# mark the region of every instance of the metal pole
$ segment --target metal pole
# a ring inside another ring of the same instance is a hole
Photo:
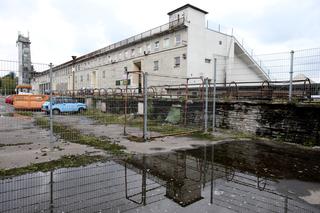
[[[289,102],[293,101],[292,100],[292,88],[293,72],[293,64],[294,52],[293,50],[289,53],[291,54],[290,65],[290,77],[289,92]]]
[[[207,134],[208,126],[208,83],[209,79],[207,77],[205,80],[205,87],[206,85],[205,92],[205,108],[204,121],[205,121],[204,125],[204,129]]]
[[[51,169],[50,174],[50,212],[53,213],[54,208],[53,201],[53,172]]]
[[[52,144],[54,142],[53,139],[53,121],[52,106],[52,79],[53,81],[52,76],[52,70],[53,64],[51,63],[49,64],[50,70],[50,74],[49,72],[50,80],[50,105],[49,103],[50,111],[50,125],[49,123],[50,127],[50,143]]]
[[[124,129],[124,135],[127,135],[126,129],[127,123],[127,113],[128,97],[128,77],[129,73],[127,71],[126,73],[126,86],[125,93],[126,91],[125,100],[125,114]]]
[[[214,163],[214,145],[212,145],[211,156],[211,186],[210,193],[211,191],[210,196],[210,203],[213,204],[213,196],[214,184],[213,177],[214,173],[213,175]]]
[[[147,191],[146,182],[147,173],[146,164],[146,158],[144,154],[143,159],[143,164],[142,179],[142,203],[145,207],[146,203],[146,191],[147,193],[146,189]]]
[[[213,123],[212,122],[213,134],[216,130],[216,64],[217,60],[218,59],[214,58],[213,75],[213,114],[212,121]]]
[[[148,73],[146,71],[143,75],[143,80],[144,96],[144,112],[143,129],[143,136],[144,140],[147,140],[147,112],[148,102],[147,104],[148,99],[147,94],[147,77]]]
[[[187,118],[188,104],[188,83],[189,79],[187,78],[186,82],[185,99],[184,114],[184,126],[188,125],[187,124]]]
[[[75,61],[77,57],[76,56],[72,56],[72,95],[74,98],[75,94]]]

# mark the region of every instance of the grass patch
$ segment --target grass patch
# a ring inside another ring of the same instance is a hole
[[[0,144],[0,147],[11,146],[16,146],[25,145],[29,145],[33,143],[30,142],[28,143],[22,143],[8,144]]]
[[[97,162],[102,160],[106,158],[102,156],[76,155],[67,155],[69,156],[64,156],[57,160],[53,160],[53,161],[34,164],[25,167],[9,169],[5,170],[6,169],[0,169],[0,178],[4,178],[12,176],[16,176],[25,174],[30,173],[42,171],[40,172],[46,172],[57,169],[61,168],[76,167],[87,165],[96,162]]]
[[[87,110],[83,115],[87,116],[87,117],[92,119],[98,121],[98,123],[105,125],[112,124],[124,124],[125,120],[125,119],[124,115],[106,113],[96,110]],[[148,131],[152,131],[164,134],[171,134],[185,132],[192,131],[192,129],[190,128],[180,126],[176,125],[172,125],[172,124],[154,120],[148,120]],[[143,128],[143,117],[128,115],[127,116],[127,125],[132,127]]]
[[[117,144],[112,143],[106,138],[98,138],[94,136],[90,135],[84,135],[78,130],[62,124],[54,122],[53,125],[53,132],[58,135],[63,139],[70,142],[86,145],[111,152],[113,154],[121,154],[123,153],[122,149],[126,148],[122,146]],[[44,118],[36,118],[35,120],[36,124],[42,128],[50,129],[49,128],[49,123],[48,119]]]
[[[34,114],[30,111],[17,111],[14,113],[24,116],[32,117],[33,115]]]
[[[206,133],[199,131],[195,132],[194,132],[190,134],[190,137],[197,139],[203,140],[207,140],[214,141],[221,139],[222,138],[219,138],[215,136],[214,136],[210,133]]]
[[[104,125],[111,124],[123,124],[124,122],[124,116],[109,113],[105,113],[97,110],[95,110],[90,109],[86,111],[81,115],[84,115],[99,122],[101,124],[106,124]]]

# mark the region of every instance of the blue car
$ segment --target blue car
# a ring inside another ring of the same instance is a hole
[[[58,114],[68,112],[82,112],[86,110],[87,108],[86,104],[79,102],[78,101],[78,100],[71,97],[53,97],[52,102],[52,110],[53,114],[57,115]],[[42,105],[42,111],[45,111],[48,115],[50,112],[50,103],[51,102],[47,101]]]

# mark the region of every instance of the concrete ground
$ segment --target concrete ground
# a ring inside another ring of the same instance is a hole
[[[131,153],[148,154],[152,154],[162,152],[167,152],[172,151],[178,149],[189,149],[194,148],[194,146],[211,144],[220,142],[222,141],[216,141],[202,140],[188,137],[176,136],[170,136],[158,138],[151,140],[147,142],[137,142],[129,140],[123,133],[123,126],[116,124],[104,125],[98,124],[95,120],[79,115],[60,115],[54,117],[54,122],[61,123],[65,125],[69,126],[78,130],[84,134],[91,135],[98,137],[107,137],[111,141],[118,144],[125,146],[127,152]],[[141,135],[142,131],[141,129],[134,127],[127,127],[127,132],[133,133],[135,135]],[[160,133],[151,133],[155,135]]]
[[[58,159],[62,156],[67,155],[90,154],[95,155],[104,155],[104,152],[88,146],[66,142],[60,139],[56,139],[57,143],[53,145],[50,141],[49,131],[37,127],[33,122],[34,121],[31,117],[15,115],[13,116],[7,116],[6,114],[13,111],[12,106],[5,104],[2,98],[0,98],[0,169],[4,169],[27,166],[31,164],[50,161]],[[54,145],[56,148],[53,149]]]
[[[106,155],[105,151],[100,150],[83,145],[67,142],[54,137],[54,143],[50,143],[50,138],[49,131],[38,127],[34,123],[34,118],[15,114],[12,106],[4,103],[4,99],[0,97],[0,169],[26,166],[30,164],[44,162],[57,159],[65,155],[73,155],[89,153],[96,155]],[[62,115],[54,116],[54,122],[60,123],[71,127],[80,131],[81,133],[98,137],[108,138],[112,142],[125,146],[128,153],[151,154],[162,152],[167,152],[179,149],[189,149],[201,145],[206,145],[220,142],[222,141],[215,141],[203,140],[187,137],[181,137],[170,136],[159,138],[146,142],[137,142],[129,140],[123,133],[123,126],[115,124],[105,125],[98,124],[95,120],[76,114],[70,115]],[[127,127],[127,132],[132,134],[141,136],[142,130],[135,127]],[[34,116],[46,117],[46,115],[41,112],[34,112]],[[159,135],[159,133],[152,132],[152,135]],[[13,113],[13,116],[9,116],[8,113]],[[52,147],[58,147],[55,149]]]

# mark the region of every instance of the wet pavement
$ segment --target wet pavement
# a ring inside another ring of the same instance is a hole
[[[12,106],[4,103],[4,99],[0,97],[0,169],[5,169],[28,166],[33,163],[40,163],[58,159],[62,156],[67,155],[73,155],[91,153],[95,155],[105,155],[105,152],[88,146],[67,142],[61,139],[55,138],[53,139],[58,142],[54,144],[50,142],[50,135],[49,131],[38,127],[34,123],[34,118],[27,116],[22,116],[18,114],[14,114],[14,110]],[[49,150],[54,147],[58,147],[58,149]]]
[[[44,173],[36,173],[0,180],[0,212],[184,212],[320,212],[320,152],[316,150],[298,148],[290,145],[269,142],[233,141],[207,146],[194,145],[193,149],[179,150],[172,152],[148,155],[132,155],[77,168],[60,169]]]

